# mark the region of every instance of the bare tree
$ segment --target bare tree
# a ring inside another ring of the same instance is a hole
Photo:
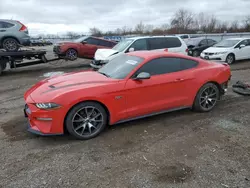
[[[210,33],[215,31],[216,27],[218,23],[218,20],[217,19],[213,14],[209,19],[207,23],[208,23],[207,26],[207,31],[205,32],[210,32]]]
[[[152,32],[154,28],[154,26],[150,24],[146,25],[145,25],[144,29],[144,33],[148,34],[152,33]]]
[[[246,16],[243,22],[244,24],[244,29],[249,32],[250,30],[250,15]]]
[[[171,21],[171,24],[172,28],[176,28],[179,33],[183,32],[187,32],[188,30],[192,28],[192,24],[194,23],[194,17],[193,13],[188,10],[184,9],[179,9],[174,15]]]
[[[92,28],[90,28],[89,31],[90,32],[92,36],[97,36],[98,37],[102,36],[102,34],[101,30],[97,29],[99,28],[94,27]]]
[[[134,32],[137,34],[143,34],[145,31],[145,26],[142,22],[142,20],[140,23],[135,26]]]
[[[237,32],[239,28],[239,24],[238,20],[236,20],[232,22],[230,28],[228,29],[232,32]]]

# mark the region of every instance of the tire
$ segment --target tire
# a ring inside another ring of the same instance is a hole
[[[77,59],[78,58],[78,54],[76,50],[74,49],[68,49],[66,52],[66,59],[73,61]]]
[[[65,121],[66,128],[69,133],[76,138],[81,140],[85,140],[93,138],[99,135],[105,128],[107,124],[107,113],[105,109],[99,104],[95,102],[82,102],[71,109],[67,115]],[[86,114],[86,110],[87,108],[87,112]]]
[[[2,44],[3,48],[7,51],[13,51],[11,52],[18,51],[19,47],[19,43],[16,39],[12,38],[7,38],[3,40]]]
[[[208,83],[204,85],[203,85],[198,92],[195,99],[193,106],[193,110],[200,112],[208,112],[212,110],[216,105],[218,100],[220,97],[220,92],[218,87],[213,83]]]
[[[226,58],[226,63],[229,64],[233,64],[235,62],[235,58],[234,54],[229,54]]]
[[[199,57],[200,55],[199,51],[195,50],[194,52],[193,50],[193,57]]]

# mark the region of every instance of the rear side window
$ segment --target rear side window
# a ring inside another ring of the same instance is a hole
[[[149,41],[150,50],[161,49],[172,48],[181,47],[181,42],[178,38],[174,37],[163,37],[161,38],[152,38],[148,39]]]
[[[14,26],[15,25],[7,22],[0,22],[0,28],[9,28]]]
[[[102,46],[109,47],[113,47],[114,45],[114,43],[107,41],[103,40],[99,40],[99,45]]]
[[[197,66],[199,64],[197,62],[192,60],[181,58],[180,59],[180,64],[181,70],[184,70],[193,68]]]
[[[166,39],[165,37],[166,45],[167,47],[165,48],[170,48],[181,47],[182,43],[181,45],[181,42],[178,38],[174,37],[167,37]]]

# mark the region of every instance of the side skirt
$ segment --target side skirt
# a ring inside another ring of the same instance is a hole
[[[127,119],[121,120],[111,125],[114,125],[130,121],[132,121],[144,118],[153,116],[162,114],[172,112],[181,110],[191,108],[189,109],[193,108],[190,106],[186,106],[188,107],[180,107],[166,110],[158,112],[151,113],[149,114],[136,117]]]

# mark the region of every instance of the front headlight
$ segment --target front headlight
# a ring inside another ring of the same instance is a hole
[[[60,106],[60,105],[53,103],[37,103],[35,104],[37,108],[42,109],[53,109],[61,107]]]
[[[218,55],[228,53],[226,52],[216,52],[218,53],[214,53],[214,55]]]

